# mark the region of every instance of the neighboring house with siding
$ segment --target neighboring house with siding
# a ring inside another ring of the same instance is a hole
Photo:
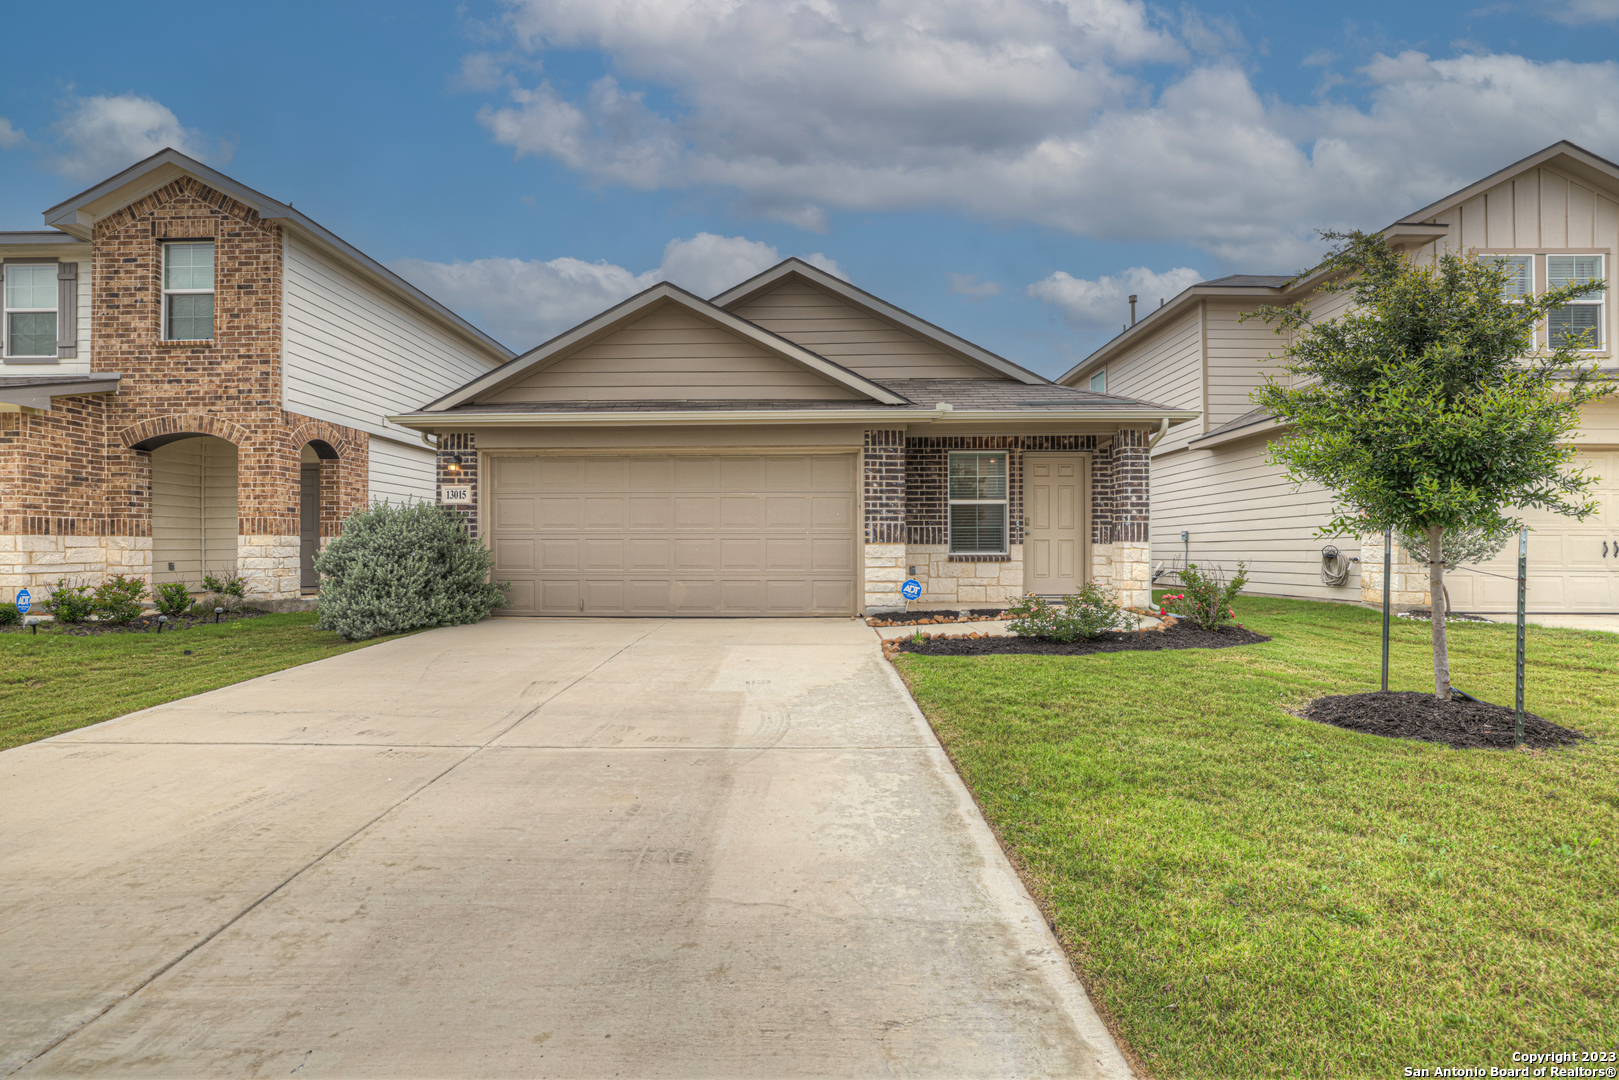
[[[1240,316],[1265,307],[1306,302],[1317,320],[1334,318],[1346,308],[1345,294],[1316,294],[1319,279],[1242,274],[1197,284],[1163,304],[1058,379],[1059,383],[1149,399],[1200,412],[1200,421],[1174,429],[1154,448],[1152,460],[1152,546],[1160,566],[1173,567],[1182,558],[1229,569],[1246,560],[1253,593],[1381,603],[1382,537],[1320,537],[1317,532],[1331,516],[1332,494],[1314,485],[1293,486],[1267,459],[1269,444],[1286,430],[1253,406],[1250,394],[1278,369],[1272,357],[1287,345],[1262,322]],[[1539,293],[1552,282],[1612,277],[1619,252],[1619,166],[1563,141],[1397,221],[1384,232],[1393,244],[1420,259],[1448,250],[1509,258],[1518,288]],[[1619,403],[1610,398],[1586,405],[1576,442],[1576,465],[1599,475],[1599,513],[1583,522],[1531,510],[1523,516],[1531,526],[1529,607],[1538,612],[1619,612]],[[1516,545],[1477,572],[1448,575],[1452,605],[1461,611],[1506,612],[1515,606]],[[1619,328],[1608,294],[1562,311],[1539,338],[1581,329],[1593,335],[1590,356],[1619,373],[1612,343]],[[1397,549],[1394,589],[1402,607],[1428,603],[1426,569]],[[1323,581],[1323,548],[1330,543],[1355,565],[1342,585]]]
[[[1147,455],[1152,442],[1197,419],[1198,410],[1062,387],[799,260],[792,259],[707,301],[666,283],[653,287],[427,405],[389,420],[438,437],[442,501],[463,507],[494,553],[496,580],[511,582],[510,615],[654,615],[847,616],[901,608],[900,583],[916,577],[922,606],[998,606],[1026,592],[1064,595],[1091,581],[1114,588],[1126,604],[1149,602]]]
[[[63,577],[94,582],[117,571],[200,588],[203,573],[241,573],[255,601],[293,606],[314,587],[313,556],[352,509],[370,499],[434,498],[436,449],[417,432],[391,425],[383,418],[445,393],[510,359],[512,352],[301,213],[173,150],[166,150],[45,212],[46,231],[0,233],[4,306],[0,346],[0,601],[10,602],[23,586],[38,594]]]

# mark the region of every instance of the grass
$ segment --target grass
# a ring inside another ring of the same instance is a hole
[[[387,640],[344,642],[333,633],[315,629],[314,613],[292,613],[260,617],[160,634],[138,633],[78,637],[61,632],[0,634],[0,751],[142,709]]]
[[[1239,620],[1275,640],[1242,648],[1064,657],[900,657],[896,662],[987,817],[1069,947],[1077,969],[1119,1036],[1155,1077],[1397,1077],[1405,1067],[1511,1066],[1512,1051],[1613,1050],[1619,1039],[1619,635],[1530,627],[1527,708],[1593,737],[1575,748],[1547,752],[1460,750],[1348,732],[1296,718],[1285,711],[1321,694],[1377,689],[1381,615],[1359,608],[1301,601],[1240,599]],[[1514,627],[1451,624],[1452,678],[1478,698],[1512,705]],[[1395,619],[1391,689],[1432,689],[1429,627]]]

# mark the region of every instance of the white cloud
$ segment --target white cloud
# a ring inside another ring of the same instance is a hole
[[[95,96],[73,99],[58,126],[59,150],[46,156],[46,164],[56,173],[77,181],[99,181],[167,147],[216,165],[228,162],[233,149],[224,143],[211,143],[202,133],[182,126],[173,111],[153,99],[131,93],[115,96]]]
[[[495,140],[518,153],[557,159],[589,181],[648,190],[713,186],[736,191],[746,210],[821,229],[829,212],[940,208],[993,220],[1033,223],[1106,240],[1187,242],[1257,272],[1297,271],[1319,253],[1315,228],[1381,225],[1561,137],[1608,155],[1619,154],[1619,63],[1536,62],[1508,54],[1378,56],[1357,74],[1368,104],[1290,103],[1261,96],[1239,64],[1222,58],[1240,44],[1207,20],[1168,18],[1134,0],[526,0],[507,0],[513,47],[539,54],[551,48],[600,50],[614,70],[581,94],[519,85],[479,114]],[[1148,62],[1180,65],[1166,85],[1144,82]],[[1567,0],[1585,11],[1599,0]]]
[[[1129,321],[1129,295],[1138,295],[1138,312],[1143,316],[1158,306],[1158,301],[1171,298],[1204,278],[1197,271],[1186,267],[1176,268],[1160,274],[1140,266],[1127,269],[1117,276],[1102,276],[1094,280],[1075,278],[1065,272],[1059,271],[1025,288],[1029,296],[1057,306],[1065,322],[1075,329],[1093,330]]]
[[[27,138],[23,131],[14,127],[8,118],[0,117],[0,149],[11,149],[26,144]]]
[[[701,232],[689,239],[672,239],[665,247],[660,267],[640,273],[603,261],[593,263],[566,256],[548,261],[492,258],[446,264],[410,258],[395,262],[392,269],[461,314],[478,317],[495,338],[524,351],[661,281],[668,281],[704,297],[712,296],[782,261],[776,248],[762,242]],[[801,258],[837,276],[845,277],[835,261],[817,252]]]
[[[981,300],[1000,295],[1002,291],[1001,283],[992,281],[979,281],[976,275],[952,272],[947,275],[948,279],[948,292],[953,295],[961,295],[973,300]]]
[[[1577,24],[1619,20],[1619,0],[1548,0],[1545,6],[1549,9],[1546,13],[1555,20],[1567,24]]]

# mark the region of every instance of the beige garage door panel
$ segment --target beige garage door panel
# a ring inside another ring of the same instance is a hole
[[[854,610],[857,566],[855,455],[731,455],[574,457],[492,457],[490,509],[497,578],[513,583],[508,614],[741,615],[847,615]]]
[[[1619,612],[1619,452],[1582,452],[1575,458],[1574,467],[1587,469],[1601,479],[1593,495],[1600,507],[1582,522],[1531,509],[1522,515],[1531,530],[1529,539],[1527,608],[1535,612]],[[1489,575],[1460,570],[1447,575],[1447,586],[1454,610],[1510,613],[1515,609],[1518,544],[1514,538],[1497,557],[1478,567]]]

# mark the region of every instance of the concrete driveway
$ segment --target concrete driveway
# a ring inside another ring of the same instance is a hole
[[[0,1073],[279,1076],[1128,1076],[1128,1069],[934,739],[863,625],[849,620],[568,620],[502,620],[426,633],[289,670],[0,754]]]

